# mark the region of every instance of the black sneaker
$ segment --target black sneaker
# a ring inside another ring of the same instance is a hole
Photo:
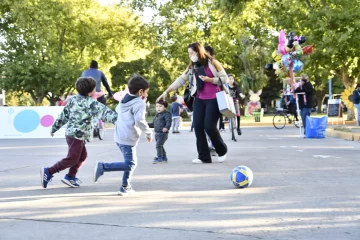
[[[240,135],[242,135],[241,129],[239,127],[237,130],[237,134]]]

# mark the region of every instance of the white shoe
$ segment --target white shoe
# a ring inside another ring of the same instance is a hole
[[[227,154],[226,154],[222,156],[218,156],[218,162],[221,163],[225,161],[227,157]]]
[[[195,159],[191,161],[193,162],[191,163],[198,164],[202,164],[203,162],[199,159]]]

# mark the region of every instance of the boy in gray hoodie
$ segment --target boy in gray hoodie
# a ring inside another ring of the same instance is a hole
[[[95,183],[104,172],[117,171],[124,171],[122,185],[118,193],[120,195],[130,194],[136,192],[132,189],[131,182],[131,177],[137,165],[136,147],[140,137],[141,132],[144,132],[149,143],[152,139],[152,131],[149,127],[145,118],[146,108],[145,101],[142,99],[147,97],[149,89],[149,84],[142,76],[134,76],[128,81],[129,94],[125,95],[116,108],[118,116],[115,128],[114,140],[122,152],[124,158],[124,162],[114,162],[110,163],[98,162],[95,165],[94,174],[93,178]]]

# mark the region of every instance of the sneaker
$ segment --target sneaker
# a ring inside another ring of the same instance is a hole
[[[225,161],[227,157],[227,154],[226,154],[222,156],[218,156],[218,162],[221,163]]]
[[[96,162],[94,169],[93,176],[93,180],[95,184],[98,181],[99,177],[103,175],[104,174],[104,170],[103,163],[101,162]]]
[[[66,174],[62,180],[61,181],[65,184],[73,188],[77,188],[80,187],[80,184],[78,184],[82,182],[81,181],[75,177],[71,177]]]
[[[155,157],[152,163],[154,164],[158,164],[163,163],[163,159],[158,157]]]
[[[240,135],[242,135],[241,129],[239,127],[237,130],[237,134]]]
[[[42,167],[40,171],[41,182],[41,186],[42,184],[43,188],[47,188],[48,183],[52,181],[53,175],[50,174],[48,170],[48,168]]]
[[[191,161],[193,162],[191,163],[198,164],[202,164],[203,162],[199,159],[195,159]]]
[[[164,156],[162,157],[163,163],[167,163],[168,161],[168,160],[167,156]]]
[[[210,147],[209,149],[211,156],[217,156],[217,154],[215,148]]]
[[[119,191],[118,194],[118,195],[122,196],[135,193],[135,192],[132,188],[131,186],[127,186],[127,187],[122,186]]]

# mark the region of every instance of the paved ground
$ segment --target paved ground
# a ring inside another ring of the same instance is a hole
[[[155,153],[154,144],[140,143],[138,153],[140,164],[134,175],[133,186],[138,191],[134,196],[123,197],[116,195],[122,178],[122,173],[109,173],[101,178],[98,184],[92,183],[92,171],[96,160],[113,161],[121,160],[120,152],[112,141],[112,130],[108,131],[105,141],[95,140],[88,145],[89,158],[77,176],[84,182],[80,189],[70,189],[59,181],[65,172],[56,175],[48,189],[41,189],[39,178],[40,165],[51,165],[64,156],[67,148],[63,139],[32,140],[0,140],[0,239],[106,239],[238,239],[315,239],[360,240],[360,143],[329,138],[321,140],[312,140],[299,138],[297,129],[289,127],[282,130],[267,128],[245,128],[239,142],[231,142],[229,133],[223,133],[229,148],[229,157],[226,162],[200,165],[192,165],[190,160],[196,156],[194,135],[185,130],[179,135],[171,135],[165,147],[168,151],[169,164],[152,165],[151,161]],[[254,171],[254,181],[252,186],[244,190],[236,189],[229,180],[230,170],[239,165],[246,165]]]

